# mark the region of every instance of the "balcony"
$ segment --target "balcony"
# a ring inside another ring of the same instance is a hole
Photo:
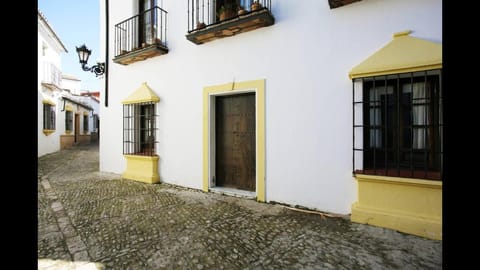
[[[43,62],[43,68],[42,81],[41,79],[42,84],[50,85],[55,86],[58,88],[62,87],[61,86],[61,81],[62,73],[53,63],[49,62]]]
[[[275,20],[271,12],[271,0],[261,0],[257,1],[249,0],[188,0],[188,33],[185,38],[198,45],[221,38],[228,37],[238,34],[254,30],[263,27],[273,25]]]
[[[168,53],[166,30],[167,12],[159,7],[156,6],[137,15],[123,21],[115,25],[114,57],[113,61],[118,64],[127,65],[132,63]]]

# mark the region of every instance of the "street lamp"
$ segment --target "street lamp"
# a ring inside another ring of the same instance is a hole
[[[82,66],[83,71],[90,71],[94,73],[98,77],[99,75],[103,75],[105,71],[105,63],[96,62],[98,64],[91,67],[87,67],[86,65],[88,61],[88,59],[91,53],[91,49],[90,51],[83,43],[83,45],[79,47],[75,47],[79,57],[79,61]]]

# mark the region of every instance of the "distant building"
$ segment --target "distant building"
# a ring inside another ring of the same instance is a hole
[[[62,77],[62,87],[63,89],[68,91],[72,94],[76,95],[80,95],[81,90],[81,80],[74,76],[73,75],[63,74]]]
[[[100,134],[100,109],[99,111],[100,103],[100,92],[98,91],[94,91],[92,92],[83,90],[80,94],[84,103],[88,104],[92,109],[92,120],[90,124],[90,129],[91,141],[93,142],[97,142]]]
[[[38,137],[38,156],[40,156],[60,150],[60,136],[62,124],[58,123],[61,106],[59,99],[62,92],[61,83],[62,83],[61,60],[61,53],[67,53],[67,49],[49,24],[44,15],[38,10]]]
[[[90,98],[84,99],[80,94],[81,81],[74,76],[62,74],[61,67],[61,54],[68,52],[58,36],[54,31],[43,14],[38,10],[38,136],[37,134],[38,150],[37,155],[40,156],[66,148],[78,143],[86,143],[91,141],[91,134],[98,122],[98,112],[96,117],[93,113],[96,104],[98,110],[98,100],[95,101]],[[98,139],[98,132],[94,132],[93,138]]]

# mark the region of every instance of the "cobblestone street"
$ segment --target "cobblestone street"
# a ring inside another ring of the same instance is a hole
[[[442,269],[442,242],[409,235],[386,229],[366,225],[351,223],[347,217],[332,217],[318,213],[309,213],[293,210],[281,205],[261,203],[252,200],[193,190],[165,184],[148,184],[121,179],[120,175],[99,172],[98,159],[98,145],[93,144],[64,150],[43,156],[38,161],[38,269],[58,269]]]

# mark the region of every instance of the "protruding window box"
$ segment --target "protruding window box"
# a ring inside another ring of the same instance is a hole
[[[156,115],[156,108],[155,104],[159,102],[159,98],[151,88],[144,82],[139,88],[123,101],[123,153],[126,160],[127,167],[122,176],[123,178],[152,184],[159,182],[158,163],[159,157],[156,153],[156,148],[157,144],[156,137],[156,122],[158,115]]]
[[[260,28],[273,25],[275,21],[274,17],[271,12],[271,6],[270,1],[260,1],[262,5],[256,9],[249,7],[241,12],[235,11],[233,16],[225,18],[218,16],[216,17],[205,10],[199,10],[194,7],[193,12],[188,11],[191,16],[189,19],[189,29],[186,38],[197,45],[212,41],[221,38],[228,37]],[[207,24],[204,21],[208,21],[210,17],[210,22],[215,17],[214,22]],[[194,18],[198,20],[205,20],[203,21],[196,21]],[[196,16],[198,12],[200,15]]]
[[[349,74],[353,84],[353,172],[358,185],[358,199],[352,206],[351,221],[383,227],[436,240],[442,240],[442,188],[443,156],[443,121],[444,117],[442,75],[442,45],[437,43],[410,36],[411,30],[394,33],[391,41],[352,69]]]

